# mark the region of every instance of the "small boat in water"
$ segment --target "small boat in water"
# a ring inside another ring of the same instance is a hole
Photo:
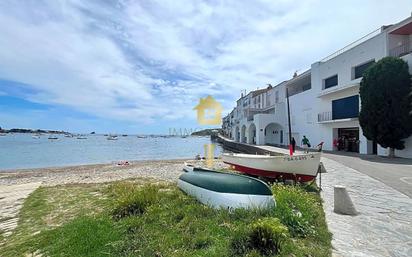
[[[272,192],[268,185],[264,182],[255,178],[242,175],[221,172],[185,165],[184,169],[185,173],[180,176],[178,182],[178,187],[187,194],[193,196],[200,202],[215,208],[227,208],[231,209],[238,208],[246,208],[250,209],[257,208],[270,208],[275,206],[275,201],[273,197]]]
[[[48,139],[51,140],[56,140],[59,138],[55,136],[49,136]]]
[[[143,135],[138,135],[137,138],[143,139],[148,137]]]
[[[32,138],[35,139],[39,139],[40,137],[40,135],[39,134],[36,134],[32,135]]]
[[[86,139],[88,138],[83,135],[79,135],[75,138],[79,139],[84,140],[82,139]]]
[[[235,170],[250,175],[274,179],[290,179],[302,182],[306,182],[315,180],[320,162],[320,153],[312,153],[295,155],[291,156],[287,155],[278,156],[245,154],[227,153],[223,153],[222,158],[223,162],[233,166]]]
[[[108,135],[107,140],[118,140],[118,137],[116,136],[111,136],[113,135],[109,136]]]
[[[0,133],[0,136],[6,136],[8,134],[6,133]]]

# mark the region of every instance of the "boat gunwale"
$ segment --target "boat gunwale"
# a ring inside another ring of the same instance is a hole
[[[266,182],[260,179],[250,176],[247,175],[230,172],[223,172],[209,169],[205,169],[200,167],[194,167],[193,165],[193,171],[189,171],[185,170],[187,172],[205,172],[218,173],[225,174],[233,176],[237,176],[246,178],[254,180],[258,182],[262,182],[263,183],[269,187]]]
[[[201,170],[195,171],[195,170],[190,172],[186,172],[181,175],[178,180],[180,180],[198,187],[212,191],[220,193],[228,193],[246,195],[272,195],[273,197],[273,193],[271,189],[267,183],[259,179],[249,176],[242,174],[238,174],[232,173],[234,174],[228,173],[220,172],[212,170],[204,170],[206,171]],[[198,174],[203,172],[206,173],[213,173],[223,175],[229,175],[233,177],[240,177],[243,179],[248,179],[253,181],[259,183],[259,185],[265,187],[265,191],[267,192],[256,194],[244,193],[238,192],[215,190],[209,187],[206,187],[193,182],[194,181],[189,181],[184,179],[185,175],[195,174],[198,173]]]

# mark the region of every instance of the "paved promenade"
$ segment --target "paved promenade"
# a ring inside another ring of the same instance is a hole
[[[17,225],[19,211],[25,199],[30,194],[42,184],[38,182],[36,183],[30,183],[15,185],[0,185],[0,231],[6,236],[10,235],[14,229]]]
[[[322,174],[322,191],[321,195],[324,202],[324,208],[329,229],[333,234],[333,257],[412,257],[412,200],[407,194],[412,187],[403,187],[399,179],[411,176],[412,170],[409,170],[408,160],[398,163],[388,163],[350,157],[344,157],[328,154],[322,154],[330,158],[321,157],[327,173]],[[342,185],[346,187],[359,214],[355,216],[340,215],[333,212],[334,200],[334,185]],[[288,149],[269,146],[257,146],[265,150],[288,154]],[[297,154],[303,153],[297,150]],[[351,167],[361,170],[361,172]]]
[[[412,199],[377,180],[333,160],[326,158],[321,158],[328,173],[322,174],[322,197],[324,201],[324,207],[329,229],[334,234],[332,243],[334,248],[333,256],[355,257],[372,256],[376,257],[403,256],[407,257],[412,256]],[[335,214],[333,211],[333,187],[336,185],[342,185],[346,187],[357,210],[360,214],[356,216],[350,216]]]
[[[398,191],[412,198],[412,159],[394,158],[390,158],[373,155],[362,155],[354,153],[346,153],[348,154],[323,153],[323,156],[336,161],[378,180]]]

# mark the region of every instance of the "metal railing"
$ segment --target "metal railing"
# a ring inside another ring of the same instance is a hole
[[[318,122],[321,122],[328,121],[332,120],[332,112],[330,111],[328,112],[322,112],[318,114]]]
[[[396,57],[400,57],[404,55],[408,54],[412,52],[412,41],[406,40],[408,41],[403,42],[403,44],[399,46],[393,48],[389,50],[389,56]]]

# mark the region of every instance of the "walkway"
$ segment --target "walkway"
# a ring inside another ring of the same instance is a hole
[[[340,153],[323,153],[323,156],[341,163],[360,172],[376,179],[406,195],[412,197],[412,159],[395,158],[391,159],[390,158],[373,155],[348,154],[344,154]]]
[[[340,257],[355,257],[372,256],[376,257],[403,256],[407,257],[412,256],[412,199],[377,180],[333,160],[322,157],[322,161],[328,173],[322,174],[322,186],[323,190],[321,194],[324,201],[324,208],[329,229],[334,234],[332,244],[334,249],[333,256]],[[335,214],[333,211],[333,187],[336,185],[345,185],[357,210],[360,214],[356,216],[350,216]]]
[[[31,183],[15,185],[0,185],[0,233],[4,236],[9,236],[17,225],[19,211],[25,199],[30,194],[36,189],[40,186],[41,182],[36,183]]]

